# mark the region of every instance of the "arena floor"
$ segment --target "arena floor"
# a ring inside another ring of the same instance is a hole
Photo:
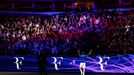
[[[0,75],[41,75],[39,73],[33,72],[0,72]],[[108,73],[87,73],[84,75],[133,75],[131,73],[127,74],[129,73],[125,74],[124,72],[124,74],[118,73],[110,73],[112,74]],[[55,73],[49,73],[46,75],[79,75],[81,74],[77,72],[77,73],[72,72],[74,73],[66,73],[68,72],[64,73],[57,73],[53,72]]]
[[[134,55],[132,54],[130,54],[128,55],[109,56],[90,56],[86,58],[88,59],[85,59],[86,67],[86,73],[134,73]],[[0,56],[0,71],[4,73],[4,72],[8,71],[6,72],[20,72],[18,73],[25,72],[23,73],[28,72],[39,72],[38,63],[36,56],[4,56]],[[76,58],[74,57],[48,57],[50,58],[46,58],[48,59],[47,72],[48,72],[53,75],[53,72],[59,73],[61,74],[58,74],[58,75],[63,75],[67,75],[65,74],[69,73],[74,75],[80,72],[79,67],[80,67],[81,59],[77,57]],[[16,63],[15,63],[17,60],[14,58],[17,57],[20,69],[17,69]],[[22,58],[21,57],[24,57],[24,60],[19,60]],[[22,65],[19,63],[22,61]],[[56,70],[56,65],[57,67],[58,70]],[[0,74],[1,75],[6,75],[4,74]],[[13,75],[15,75],[14,73]],[[62,73],[64,73],[62,74],[61,73]]]

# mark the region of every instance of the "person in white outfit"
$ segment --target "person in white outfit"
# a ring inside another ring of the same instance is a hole
[[[85,61],[86,57],[88,57],[88,55],[90,55],[92,51],[91,49],[89,53],[89,54],[85,55],[83,51],[81,55],[79,49],[78,52],[80,59],[80,65],[79,70],[80,68],[81,75],[85,75],[86,62]]]

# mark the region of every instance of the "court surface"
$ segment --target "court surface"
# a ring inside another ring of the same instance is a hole
[[[104,73],[102,72],[107,73],[134,73],[134,55],[130,54],[129,55],[125,55],[111,56],[90,56],[85,59],[86,67],[86,73]],[[7,71],[10,72],[39,72],[38,68],[38,64],[37,57],[35,56],[0,56],[0,71],[3,72]],[[80,72],[79,67],[81,65],[79,65],[81,61],[81,59],[77,57],[48,57],[47,59],[48,61],[47,70],[50,74],[51,71],[51,73],[55,72],[57,73],[61,73],[61,72],[66,74],[67,73],[78,73]],[[22,66],[20,63],[19,65],[20,69],[17,69],[16,64],[16,59],[14,58],[18,58],[18,62],[22,62]],[[22,61],[21,57],[25,58]],[[0,75],[2,75],[1,73]]]

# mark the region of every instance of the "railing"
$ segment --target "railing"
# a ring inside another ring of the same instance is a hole
[[[18,2],[57,2],[55,1],[62,2],[73,2],[77,0],[2,0],[0,1],[5,1]]]
[[[64,12],[21,12],[9,11],[0,11],[0,14],[8,14],[9,16],[9,14],[22,15],[45,15],[50,16],[48,15],[60,14]]]

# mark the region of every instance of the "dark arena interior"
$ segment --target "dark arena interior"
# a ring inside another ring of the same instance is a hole
[[[134,71],[134,11],[134,0],[0,0],[0,75],[116,75],[129,74],[133,75]]]

